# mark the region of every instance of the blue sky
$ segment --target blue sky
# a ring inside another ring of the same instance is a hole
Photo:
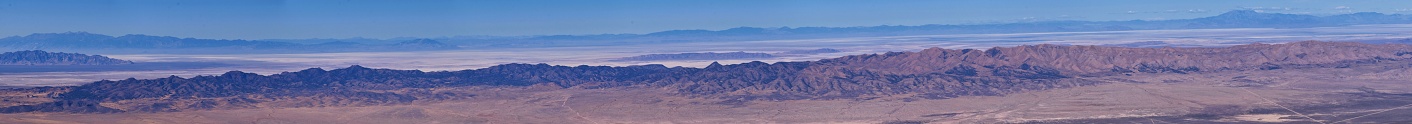
[[[1412,14],[1412,0],[1371,0],[1353,1],[1331,0],[1182,0],[1178,1],[1130,0],[911,0],[881,1],[811,0],[807,1],[723,0],[696,1],[684,0],[580,0],[545,1],[531,0],[477,1],[422,0],[406,1],[348,0],[194,0],[95,0],[91,1],[49,0],[0,0],[0,36],[76,31],[113,35],[134,34],[226,39],[315,38],[347,38],[356,37],[375,38],[480,35],[508,36],[525,35],[644,33],[680,29],[698,29],[717,30],[738,27],[843,27],[889,25],[969,24],[1054,20],[1152,20],[1192,18],[1216,15],[1229,10],[1252,9],[1268,12],[1324,15],[1357,12],[1372,12]]]

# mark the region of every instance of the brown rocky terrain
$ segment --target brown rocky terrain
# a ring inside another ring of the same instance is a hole
[[[916,52],[892,52],[883,54],[859,55],[801,63],[778,63],[774,64],[750,63],[728,66],[710,66],[705,74],[694,74],[706,81],[676,81],[691,86],[706,86],[706,88],[686,87],[690,91],[706,91],[733,92],[754,89],[763,89],[767,92],[777,91],[810,93],[871,94],[912,93],[919,91],[948,91],[941,94],[964,94],[977,95],[1009,93],[1016,90],[1058,88],[1090,84],[1093,82],[1071,77],[1106,76],[1127,73],[1196,73],[1233,70],[1260,70],[1277,69],[1287,66],[1315,66],[1340,67],[1352,64],[1401,59],[1412,57],[1412,47],[1405,45],[1305,41],[1285,44],[1257,44],[1220,48],[1134,48],[1087,46],[1034,45],[1012,47],[999,47],[986,50],[963,49],[959,50],[934,48]],[[740,74],[771,70],[776,73],[754,74]],[[744,81],[719,80],[745,77]],[[783,74],[772,78],[769,74]],[[760,77],[769,79],[750,79]]]

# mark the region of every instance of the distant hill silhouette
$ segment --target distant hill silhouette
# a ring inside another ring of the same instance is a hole
[[[726,60],[749,59],[761,59],[774,58],[775,56],[770,54],[764,53],[731,52],[721,53],[709,52],[704,53],[688,53],[666,54],[652,54],[628,57],[621,58],[612,60],[615,61],[647,61],[670,60]]]
[[[819,48],[821,49],[803,50],[797,50],[791,51],[781,52],[781,54],[816,54],[833,53],[844,52],[842,51],[837,49],[825,48]]]
[[[638,44],[642,43],[759,40],[872,36],[928,35],[943,34],[1027,33],[1042,32],[1120,31],[1131,30],[1203,29],[1226,28],[1298,28],[1377,24],[1412,24],[1412,15],[1366,12],[1326,16],[1271,13],[1262,13],[1251,10],[1234,10],[1215,16],[1190,19],[1155,20],[1101,21],[1054,21],[966,25],[945,25],[939,24],[907,26],[892,26],[828,27],[781,27],[777,28],[741,27],[722,30],[673,30],[642,34],[567,35],[562,35],[527,37],[471,37],[467,38],[457,37],[433,38],[439,40],[470,46],[527,47],[584,45]]]
[[[1372,24],[1401,24],[1412,23],[1412,16],[1397,14],[1390,15],[1373,12],[1366,12],[1327,16],[1322,16],[1270,13],[1261,13],[1251,10],[1234,10],[1216,16],[1191,19],[1159,20],[1103,21],[1055,21],[1001,24],[957,25],[885,26],[857,27],[830,27],[770,28],[742,27],[716,31],[702,30],[674,30],[646,34],[643,36],[655,36],[659,37],[676,36],[737,36],[760,35],[805,34],[855,34],[862,33],[899,34],[945,34],[1002,33],[1049,32],[1084,31],[1141,30],[1172,29],[1236,28],[1291,28]]]
[[[713,52],[697,53],[686,53],[664,54],[651,54],[628,57],[618,58],[609,61],[650,61],[673,60],[740,60],[761,59],[765,59],[779,57],[776,55],[802,55],[815,54],[832,53],[843,52],[838,49],[822,48],[820,49],[802,50],[786,51],[773,54],[767,53],[730,52],[720,53]]]
[[[170,53],[295,53],[322,52],[360,52],[383,51],[411,51],[456,49],[460,47],[426,39],[420,39],[393,44],[368,44],[349,42],[334,42],[319,44],[301,44],[285,42],[250,40],[227,40],[211,39],[181,38],[166,36],[132,35],[127,35],[115,37],[111,36],[84,32],[66,32],[64,33],[39,33],[23,36],[0,38],[0,48],[50,50],[79,51],[109,53],[140,53],[147,52]]]
[[[111,58],[99,55],[90,55],[74,53],[60,53],[35,50],[30,50],[26,51],[7,52],[0,54],[0,65],[109,65],[132,64],[134,63],[131,61],[123,60]]]

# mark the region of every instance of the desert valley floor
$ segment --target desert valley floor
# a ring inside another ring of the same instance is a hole
[[[396,123],[611,123],[1070,123],[1265,123],[1270,122],[1315,123],[1300,113],[1323,123],[1381,123],[1412,122],[1412,118],[1401,117],[1412,113],[1412,82],[1412,65],[1405,61],[1340,68],[1320,68],[1214,72],[1194,74],[1143,74],[1085,78],[1107,82],[1099,85],[1026,92],[1001,96],[965,96],[948,99],[930,99],[894,96],[872,96],[860,98],[804,100],[754,100],[691,98],[672,94],[663,89],[635,87],[600,89],[560,88],[545,86],[517,87],[474,87],[436,90],[450,90],[471,92],[480,96],[464,100],[388,106],[288,108],[191,111],[160,113],[83,114],[47,113],[3,114],[0,119],[4,123]]]

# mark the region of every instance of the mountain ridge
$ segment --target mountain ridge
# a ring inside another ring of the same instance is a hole
[[[411,51],[459,49],[458,46],[442,43],[438,41],[426,39],[417,39],[389,44],[368,44],[348,42],[332,42],[321,44],[300,44],[288,42],[253,40],[240,40],[183,38],[168,36],[157,36],[134,34],[119,36],[113,36],[83,32],[64,32],[62,33],[37,33],[24,36],[16,36],[0,38],[0,48],[77,51],[107,53],[135,53],[161,52],[182,51],[177,53],[191,54],[196,53],[259,53],[264,52],[283,53],[290,52],[294,53],[319,52],[364,52],[387,51]]]
[[[111,58],[99,55],[90,55],[75,53],[50,52],[39,50],[27,50],[25,51],[20,51],[0,53],[0,65],[110,65],[133,64],[132,61]]]
[[[474,97],[474,94],[459,94],[450,91],[422,92],[416,89],[485,86],[502,86],[519,87],[536,85],[569,88],[657,87],[670,90],[680,95],[720,98],[769,99],[777,100],[851,98],[881,95],[908,95],[921,98],[942,99],[964,96],[981,96],[1002,95],[1021,92],[1093,85],[1103,83],[1082,77],[1123,75],[1133,73],[1201,73],[1231,70],[1265,70],[1287,68],[1335,68],[1367,63],[1401,61],[1412,57],[1412,46],[1397,44],[1374,44],[1307,41],[1281,44],[1256,44],[1217,48],[1129,48],[1094,46],[1030,45],[1011,47],[999,47],[986,50],[933,48],[915,52],[893,52],[878,54],[855,55],[815,61],[766,63],[758,62],[724,65],[716,63],[704,68],[667,67],[662,65],[610,66],[570,66],[539,64],[506,64],[471,70],[426,72],[414,70],[375,69],[359,66],[330,70],[316,68],[270,75],[263,75],[234,71],[215,76],[177,77],[146,79],[105,80],[73,87],[56,97],[60,101],[91,101],[69,103],[121,103],[129,108],[117,109],[141,112],[247,108],[269,103],[283,103],[289,100],[340,101],[344,102],[296,102],[284,107],[378,105],[401,104],[418,101]],[[29,106],[0,108],[7,112],[22,110],[57,110],[53,109],[38,109]],[[61,104],[76,109],[90,110],[81,105]]]

